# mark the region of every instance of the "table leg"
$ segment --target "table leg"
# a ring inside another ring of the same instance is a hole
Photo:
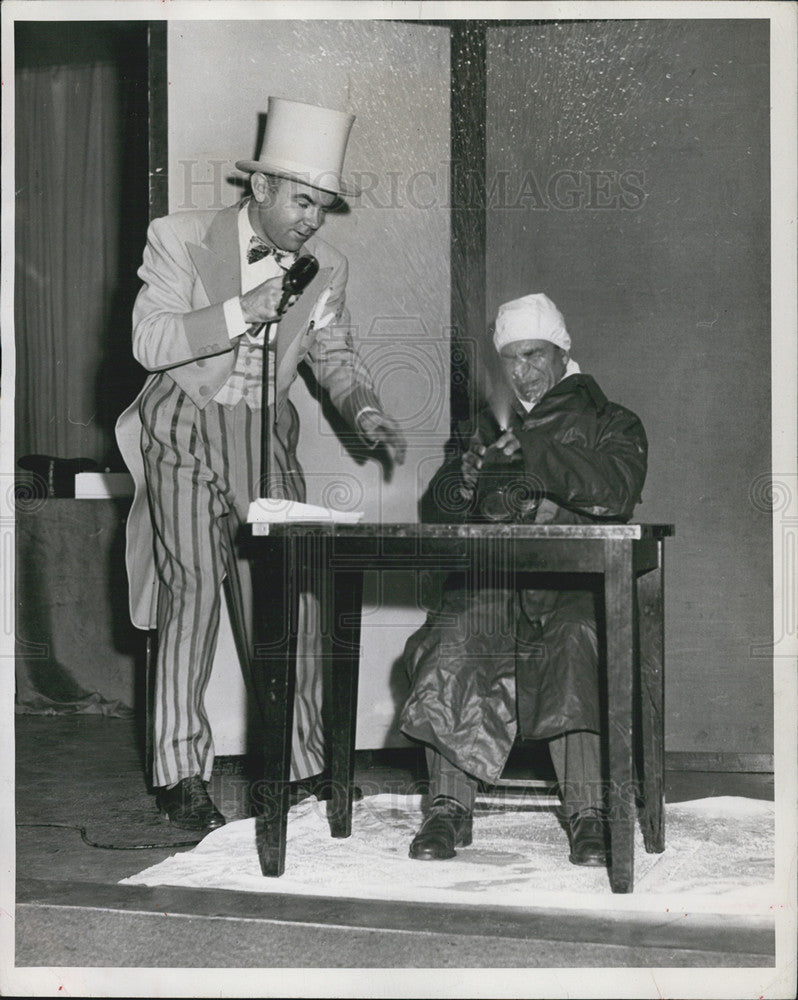
[[[262,873],[266,876],[278,877],[284,873],[295,687],[298,607],[298,575],[295,557],[295,543],[290,539],[270,538],[263,541],[261,557],[257,560],[253,583],[253,618],[254,648],[252,661],[251,686],[263,726],[262,777],[253,790],[253,797],[258,808],[256,819],[256,843]]]
[[[608,801],[611,857],[610,866],[610,880],[612,891],[618,893],[632,892],[633,887],[635,802],[633,772],[633,726],[634,614],[635,589],[633,579],[632,540],[612,539],[605,542],[605,587],[609,764],[609,786]]]
[[[658,543],[658,567],[638,577],[637,590],[640,618],[641,728],[642,752],[642,796],[643,800],[642,825],[645,848],[648,853],[662,853],[665,847],[664,830],[664,703],[663,544],[661,539]]]
[[[348,571],[332,573],[332,672],[331,755],[331,798],[328,810],[332,837],[340,838],[351,836],[358,679],[363,582],[363,570]]]
[[[145,764],[148,787],[152,780],[154,758],[153,735],[154,704],[155,675],[158,645],[158,634],[156,629],[152,629],[147,632],[145,656]]]

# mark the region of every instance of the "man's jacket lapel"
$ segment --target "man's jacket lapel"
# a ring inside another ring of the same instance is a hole
[[[193,262],[208,298],[210,304],[216,304],[241,294],[241,284],[238,237],[238,219],[239,203],[217,213],[212,222],[201,245],[187,243],[186,248]]]

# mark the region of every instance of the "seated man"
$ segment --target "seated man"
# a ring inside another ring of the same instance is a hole
[[[472,814],[478,780],[491,783],[500,776],[516,737],[548,741],[570,836],[570,861],[581,866],[607,864],[600,744],[599,648],[594,603],[601,595],[590,590],[590,577],[568,579],[556,589],[539,589],[541,580],[514,576],[491,563],[488,572],[448,580],[441,603],[407,644],[404,655],[413,686],[401,715],[403,733],[426,744],[431,810],[410,846],[410,858],[432,860],[451,858],[472,840]],[[468,501],[468,518],[563,524],[628,521],[639,498],[646,474],[647,442],[643,427],[634,413],[608,400],[592,377],[582,374],[569,354],[571,343],[561,313],[545,295],[535,293],[500,306],[495,326],[494,344],[515,399],[509,428],[502,433],[488,410],[461,437],[460,453],[440,470],[432,489],[452,500],[452,483]]]

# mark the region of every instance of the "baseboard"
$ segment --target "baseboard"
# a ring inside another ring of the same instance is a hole
[[[774,759],[772,754],[746,754],[726,752],[665,751],[665,770],[678,771],[728,772],[755,773],[774,773]]]
[[[725,752],[665,751],[665,768],[669,771],[689,771],[743,773],[774,773],[773,754],[756,754]],[[384,762],[409,769],[423,767],[423,753],[417,748],[391,748],[356,751],[356,759],[360,767],[366,767]],[[525,744],[514,750],[512,762],[516,759],[539,764],[546,772],[551,771],[547,753],[542,742]]]

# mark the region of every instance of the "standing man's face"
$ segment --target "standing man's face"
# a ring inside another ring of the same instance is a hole
[[[503,369],[508,380],[518,397],[529,403],[535,403],[561,379],[565,371],[569,355],[550,341],[530,339],[506,344],[500,352]]]
[[[300,249],[309,237],[323,225],[328,210],[336,202],[336,196],[287,178],[280,178],[271,183],[263,173],[254,173],[251,180],[253,196],[250,217],[253,227],[258,234],[279,249],[292,252]]]

